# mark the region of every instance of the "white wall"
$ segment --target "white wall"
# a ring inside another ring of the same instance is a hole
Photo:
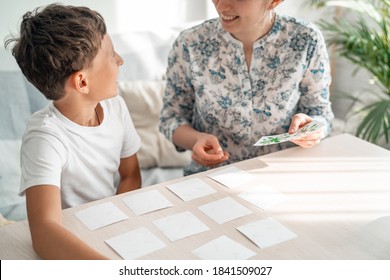
[[[87,6],[101,13],[105,19],[110,34],[133,30],[138,30],[156,27],[173,26],[187,22],[206,18],[206,0],[62,0],[63,4]],[[0,37],[2,42],[10,32],[17,33],[20,21],[23,14],[39,6],[46,5],[57,1],[49,0],[0,0]]]
[[[4,37],[8,35],[11,32],[17,34],[22,15],[26,12],[31,10],[39,6],[50,4],[55,1],[45,0],[10,0],[12,1],[1,0],[0,5],[0,37],[3,41]],[[90,0],[70,0],[61,2],[65,4],[76,5],[85,5],[90,7],[99,11],[103,11],[104,16],[108,16],[110,20],[110,24],[114,23],[116,18],[114,15],[115,8],[115,4],[111,5],[107,5],[108,1]],[[113,4],[117,1],[112,1]]]
[[[175,26],[186,22],[216,17],[216,13],[211,0],[64,0],[58,2],[71,5],[82,5],[87,6],[101,13],[106,21],[108,29],[111,34],[132,30],[135,30],[166,26]],[[57,1],[49,0],[0,0],[0,37],[2,41],[11,32],[17,32],[18,25],[23,14],[39,6],[46,5]],[[319,12],[306,9],[301,4],[304,0],[287,0],[278,7],[278,11],[291,15],[301,17],[310,20],[317,20]]]

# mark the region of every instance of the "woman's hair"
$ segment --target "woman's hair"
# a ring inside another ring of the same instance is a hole
[[[84,68],[88,67],[100,49],[102,40],[106,32],[106,26],[103,17],[98,13],[86,7],[80,7],[52,4],[45,7],[38,7],[34,11],[24,14],[20,27],[20,32],[19,37],[14,37],[8,38],[5,42],[6,49],[11,44],[13,44],[12,53],[25,77],[50,100],[57,100],[63,97],[64,93],[64,86],[66,81],[71,74]]]

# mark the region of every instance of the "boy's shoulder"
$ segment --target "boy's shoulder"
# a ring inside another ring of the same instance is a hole
[[[26,131],[27,130],[33,128],[40,127],[44,127],[50,124],[50,119],[55,118],[55,115],[53,111],[53,102],[49,102],[46,106],[37,111],[33,113],[27,123]]]
[[[49,102],[45,107],[39,110],[32,114],[27,123],[26,126],[25,132],[23,137],[23,141],[32,137],[36,137],[38,135],[46,135],[47,138],[50,135],[56,137],[54,138],[59,138],[59,135],[61,135],[61,129],[59,125],[59,118],[55,111],[56,110],[53,104],[53,102]]]

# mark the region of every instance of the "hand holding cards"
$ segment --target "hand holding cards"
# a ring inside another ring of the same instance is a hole
[[[261,146],[280,143],[293,140],[318,130],[319,129],[324,126],[324,124],[320,122],[314,120],[300,128],[297,132],[292,134],[286,133],[276,135],[266,136],[261,137],[254,145],[255,146]]]

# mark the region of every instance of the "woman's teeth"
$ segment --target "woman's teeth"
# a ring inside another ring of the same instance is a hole
[[[221,18],[226,21],[231,21],[239,17],[237,16],[233,16],[221,15]]]

